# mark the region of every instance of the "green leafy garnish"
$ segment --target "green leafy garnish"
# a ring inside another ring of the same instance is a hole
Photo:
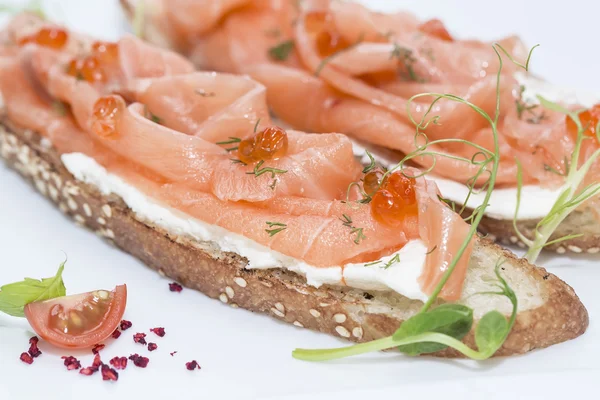
[[[399,254],[395,254],[395,256],[387,262],[386,262],[382,268],[384,269],[388,269],[389,268],[393,265],[400,262],[400,256]]]
[[[273,59],[279,61],[284,61],[288,58],[295,46],[294,40],[290,39],[282,42],[275,46],[269,49],[269,56]]]
[[[557,228],[568,216],[572,212],[582,204],[600,193],[600,182],[594,182],[581,188],[586,175],[593,164],[600,155],[600,149],[595,150],[588,159],[579,167],[579,159],[583,141],[592,139],[584,134],[589,127],[581,122],[579,115],[581,111],[572,111],[559,104],[538,95],[537,97],[542,107],[549,110],[565,114],[574,122],[577,128],[577,139],[570,159],[564,158],[565,172],[559,171],[549,166],[544,166],[546,170],[565,177],[565,182],[557,199],[548,214],[538,222],[534,230],[533,238],[527,237],[519,230],[517,223],[518,213],[520,206],[522,191],[522,177],[521,164],[517,163],[518,170],[517,175],[517,205],[513,220],[513,226],[518,238],[529,248],[525,256],[532,264],[536,261],[542,249],[547,246],[582,236],[582,234],[571,234],[551,240],[552,236]]]
[[[292,353],[295,358],[312,361],[331,360],[395,347],[409,355],[414,355],[435,352],[450,347],[470,358],[477,360],[483,360],[489,358],[503,345],[515,322],[517,313],[517,297],[499,272],[503,260],[498,260],[495,270],[498,291],[485,292],[481,295],[505,296],[512,303],[512,312],[508,322],[504,315],[494,310],[487,313],[479,320],[474,333],[477,351],[460,341],[470,331],[473,324],[473,311],[464,305],[452,304],[439,306],[432,308],[441,292],[476,233],[490,199],[496,180],[500,159],[498,124],[500,116],[500,83],[503,64],[502,51],[514,63],[527,70],[534,47],[530,51],[525,65],[520,64],[511,57],[501,45],[495,43],[492,47],[499,60],[499,67],[496,79],[496,108],[493,116],[474,104],[458,96],[440,93],[423,93],[411,97],[407,103],[407,110],[409,118],[416,126],[415,142],[417,149],[403,158],[398,165],[385,172],[381,180],[398,170],[409,178],[418,178],[433,170],[437,157],[446,157],[478,167],[477,173],[468,181],[469,193],[463,207],[465,207],[472,192],[486,190],[482,205],[476,208],[469,219],[472,223],[466,238],[454,256],[440,280],[419,312],[404,322],[392,336],[352,346],[336,349],[314,350],[297,349]],[[494,147],[491,151],[477,144],[461,139],[441,139],[429,141],[424,131],[430,123],[438,124],[439,116],[428,117],[438,102],[443,99],[466,105],[483,117],[491,125]],[[476,149],[475,155],[468,158],[430,150],[429,146],[442,143],[459,143],[469,145]],[[425,156],[432,157],[433,165],[416,177],[412,171],[408,174],[404,172],[405,165],[415,158],[421,158]],[[414,119],[411,112],[411,103],[422,97],[433,97],[433,100],[419,122]],[[352,220],[344,214],[342,220],[345,226],[352,226]],[[488,177],[480,189],[475,189],[475,185],[484,176]],[[427,252],[432,253],[437,246]]]
[[[5,285],[0,288],[0,311],[15,317],[24,317],[24,306],[33,302],[46,300],[66,295],[66,289],[62,278],[62,274],[66,260],[60,265],[55,277],[47,278],[40,280],[25,278],[23,281]]]
[[[265,229],[265,230],[269,235],[271,237],[280,232],[286,229],[287,229],[287,225],[282,223],[276,222],[266,222],[267,226],[272,229]]]
[[[404,80],[422,83],[427,81],[423,78],[418,76],[414,68],[414,64],[416,61],[412,50],[401,46],[394,42],[392,51],[390,54],[390,59],[397,58],[407,72],[401,74],[401,76]]]
[[[161,118],[156,115],[152,113],[150,113],[150,118],[152,121],[153,122],[159,124],[161,123]]]
[[[363,232],[363,228],[360,228],[353,226],[353,222],[351,218],[351,217],[346,214],[342,214],[342,218],[338,218],[343,222],[343,225],[350,228],[350,234],[352,235],[356,235],[354,239],[353,240],[355,244],[359,244],[362,240],[366,239],[366,237]]]

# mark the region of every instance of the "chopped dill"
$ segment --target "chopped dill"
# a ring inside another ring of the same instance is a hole
[[[277,61],[286,61],[289,56],[293,50],[295,46],[294,39],[290,39],[284,41],[273,47],[269,49],[268,53],[271,58]]]
[[[274,179],[276,174],[282,174],[287,172],[287,170],[278,169],[270,167],[265,167],[261,168],[264,163],[264,160],[260,160],[255,166],[252,172],[246,172],[246,174],[253,175],[257,176],[258,177],[266,173],[270,173],[272,178]]]
[[[229,159],[231,160],[233,164],[240,164],[244,166],[248,165],[239,159]]]
[[[353,240],[355,244],[359,244],[362,240],[366,239],[366,237],[363,232],[363,228],[358,228],[354,226],[351,217],[346,214],[342,214],[342,218],[339,218],[342,222],[344,226],[351,228],[350,235],[356,234],[356,236]]]
[[[265,229],[265,230],[269,235],[271,237],[280,232],[286,229],[287,229],[287,225],[279,222],[271,222],[267,221],[266,223],[269,229]]]
[[[399,254],[395,254],[395,256],[387,262],[385,264],[382,268],[385,269],[387,269],[392,266],[392,265],[400,262],[400,256]]]
[[[365,150],[366,155],[368,156],[370,160],[370,164],[363,169],[362,172],[365,174],[373,170],[376,166],[375,160],[371,153],[367,150]]]
[[[228,145],[237,143],[241,142],[241,138],[233,137],[229,137],[229,138],[231,140],[218,142],[215,144],[220,145]],[[234,151],[238,149],[238,146],[233,146],[235,147],[226,148],[225,150],[228,152]]]
[[[407,71],[404,74],[403,71],[400,75],[404,80],[422,83],[427,81],[423,78],[418,76],[414,68],[414,64],[416,61],[412,50],[401,46],[396,43],[393,44],[393,49],[390,54],[390,59],[397,58]]]
[[[432,249],[427,252],[426,255],[428,255],[432,253],[437,249],[437,245],[435,245]]]
[[[56,100],[52,102],[52,108],[58,115],[62,116],[66,116],[68,111],[68,105],[61,101]]]

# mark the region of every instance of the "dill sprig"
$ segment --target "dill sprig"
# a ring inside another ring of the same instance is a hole
[[[267,221],[266,224],[270,229],[265,229],[265,230],[269,235],[271,237],[280,232],[286,229],[287,229],[287,224],[282,223],[278,222],[271,222]]]
[[[236,144],[241,142],[241,138],[235,137],[229,137],[230,140],[218,142],[215,143],[218,145],[225,145]],[[229,152],[238,150],[238,146],[234,146],[234,147],[225,148],[226,151]]]
[[[342,218],[338,218],[342,221],[344,227],[345,226],[349,228],[350,228],[350,235],[356,235],[354,239],[353,238],[354,243],[358,245],[362,240],[366,239],[366,236],[364,235],[363,228],[359,228],[353,225],[353,221],[352,221],[351,217],[346,214],[342,214]]]
[[[417,61],[412,50],[401,46],[397,43],[393,43],[393,48],[390,54],[390,59],[396,58],[403,65],[406,70],[406,73],[402,73],[401,76],[404,80],[422,83],[426,82],[426,80],[418,75],[415,70],[414,67],[415,62]]]
[[[295,43],[293,39],[283,41],[277,45],[269,49],[268,53],[271,58],[277,61],[286,61],[289,56],[295,47]]]
[[[250,175],[254,175],[258,177],[266,173],[271,173],[271,177],[274,178],[276,174],[283,174],[287,172],[287,170],[273,168],[271,167],[265,167],[261,168],[264,163],[264,160],[260,160],[255,166],[253,170],[254,171],[247,172],[245,173]]]

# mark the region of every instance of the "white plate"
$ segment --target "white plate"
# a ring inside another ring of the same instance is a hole
[[[506,398],[509,392],[528,398],[590,397],[587,393],[598,384],[600,349],[597,319],[600,306],[597,284],[600,280],[599,258],[567,257],[544,258],[539,261],[573,286],[590,312],[591,323],[588,332],[579,339],[519,357],[482,362],[437,360],[430,358],[411,359],[393,354],[372,354],[351,359],[319,364],[295,361],[290,354],[295,347],[313,348],[339,346],[347,343],[333,337],[300,329],[265,316],[230,307],[187,289],[179,294],[168,292],[168,282],[136,260],[98,239],[94,234],[77,227],[0,162],[0,284],[28,277],[45,277],[54,273],[65,252],[70,256],[64,275],[70,294],[127,282],[130,294],[126,318],[133,321],[135,326],[103,351],[103,360],[136,352],[150,357],[150,364],[145,370],[129,365],[116,383],[102,382],[98,374],[89,378],[65,369],[59,356],[71,353],[80,358],[85,367],[92,362],[91,352],[67,352],[40,345],[44,353],[32,366],[19,362],[19,354],[27,349],[30,334],[24,321],[0,315],[0,399],[104,399],[199,398],[226,399],[230,398],[321,399],[383,398],[392,395],[423,399]],[[594,34],[596,20],[587,0],[571,0],[567,9],[562,2],[521,2],[516,0],[492,1],[410,1],[402,4],[422,15],[443,17],[455,33],[490,38],[513,32],[521,34],[529,43],[540,42],[544,45],[534,60],[534,69],[556,82],[585,88],[588,77],[596,76],[597,55],[585,36]],[[117,38],[126,27],[115,1],[53,1],[61,7],[54,14],[81,30],[108,38]],[[131,334],[164,325],[168,334],[163,338],[148,336],[160,346],[153,354],[132,342]],[[396,9],[400,2],[370,1],[373,7]],[[184,363],[193,359],[199,360],[202,371],[187,372]],[[590,88],[600,91],[600,84],[596,78]]]

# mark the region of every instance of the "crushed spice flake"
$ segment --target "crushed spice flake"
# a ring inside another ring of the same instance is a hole
[[[124,331],[132,327],[132,323],[130,321],[126,320],[122,320],[120,324],[121,331]]]
[[[117,356],[110,360],[110,364],[116,369],[122,370],[126,368],[127,366],[128,361],[127,357],[119,357]]]
[[[178,293],[182,291],[183,289],[183,288],[179,283],[173,282],[171,283],[169,283],[169,290],[172,292],[178,292]]]
[[[106,364],[102,364],[101,370],[102,378],[102,379],[106,381],[108,380],[113,381],[117,381],[119,375],[117,371]]]
[[[85,367],[80,370],[79,373],[83,375],[89,376],[93,374],[99,370],[91,367]]]
[[[33,358],[35,358],[39,357],[42,353],[39,349],[37,345],[38,345],[39,340],[37,336],[34,336],[29,339],[30,346],[28,351],[29,355]]]
[[[60,358],[64,360],[64,364],[67,368],[67,370],[78,370],[82,367],[80,361],[73,356],[63,356]]]
[[[135,343],[146,345],[147,343],[145,339],[146,335],[145,333],[137,333],[133,335],[133,339]]]
[[[152,332],[158,336],[160,337],[164,337],[166,333],[164,327],[155,327],[157,328],[152,328],[151,327],[150,332]]]
[[[116,330],[111,334],[112,338],[117,339],[121,336],[121,331],[118,330],[118,329],[114,329]]]
[[[27,364],[32,364],[34,360],[30,354],[26,352],[23,352],[20,356],[20,360],[23,362]]]
[[[197,369],[201,369],[200,365],[198,364],[196,360],[192,360],[192,361],[186,363],[186,368],[191,371]]]
[[[158,347],[156,343],[151,343],[153,342],[149,343],[148,344],[148,349],[149,351],[153,351],[157,349]]]
[[[177,353],[179,352],[175,351],[172,351],[174,352],[170,352],[170,355],[173,356]]]
[[[142,368],[146,368],[150,360],[146,357],[140,356],[138,353],[130,355],[129,360],[132,360],[135,366]]]
[[[95,355],[99,353],[103,348],[104,350],[105,345],[103,344],[96,344],[92,349],[93,354]]]

